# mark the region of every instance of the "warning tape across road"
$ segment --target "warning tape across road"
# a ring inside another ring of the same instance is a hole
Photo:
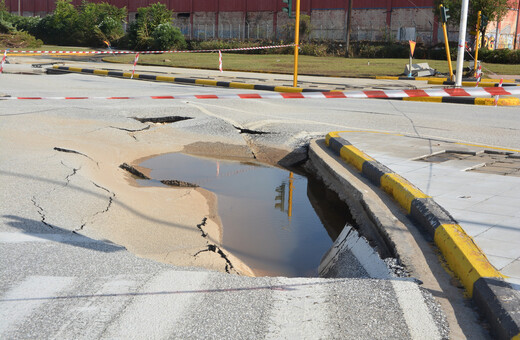
[[[501,96],[520,95],[520,87],[488,87],[486,88],[465,88],[410,90],[380,90],[337,92],[308,92],[286,93],[258,93],[224,94],[175,95],[145,96],[112,96],[108,97],[88,96],[71,96],[63,97],[59,96],[39,97],[26,96],[0,97],[0,100],[103,100],[144,100],[148,99],[179,100],[216,99],[335,99],[358,98],[398,98],[421,97],[462,97],[485,96]]]
[[[193,53],[216,52],[220,52],[254,50],[269,49],[289,47],[294,47],[296,44],[287,44],[283,45],[263,46],[237,48],[221,49],[197,50],[185,50],[149,51],[119,51],[115,50],[95,51],[26,51],[8,50],[7,54],[19,53],[24,54],[138,54],[154,54],[177,53]],[[6,50],[0,50],[3,54]]]

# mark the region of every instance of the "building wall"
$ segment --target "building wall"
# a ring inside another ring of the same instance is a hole
[[[491,49],[498,48],[498,49],[505,48],[513,49],[514,48],[520,48],[520,26],[519,28],[520,22],[518,6],[516,10],[512,9],[499,24],[497,28],[497,22],[490,22],[487,27],[484,37],[484,42],[485,46]]]
[[[273,39],[287,38],[285,33],[287,25],[295,20],[282,13],[283,3],[279,0],[104,0],[89,0],[93,2],[107,2],[119,7],[126,7],[129,13],[129,21],[134,20],[137,9],[159,1],[176,12],[174,22],[188,38],[204,39],[215,38],[256,39]],[[436,19],[433,15],[433,0],[414,0],[413,4],[408,0],[353,0],[351,40],[382,40],[386,39],[413,40],[427,44],[436,44],[443,35]],[[301,0],[301,14],[310,14],[313,28],[311,38],[344,41],[346,37],[346,19],[348,0]],[[497,40],[496,33],[496,25],[490,24],[486,36],[488,45],[494,46],[494,41],[498,40],[498,48],[520,48],[520,20],[518,16],[519,0],[511,0],[511,10],[499,26]],[[43,16],[53,11],[55,0],[20,0],[21,12],[24,16]],[[18,0],[6,0],[6,4],[14,14],[18,11]],[[458,41],[458,28],[449,27],[449,41]],[[83,0],[73,0],[73,5],[80,5]]]

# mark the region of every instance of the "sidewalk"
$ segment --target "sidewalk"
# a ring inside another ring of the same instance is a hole
[[[339,135],[364,152],[406,179],[448,211],[483,251],[493,266],[501,272],[516,290],[520,290],[520,160],[518,150],[449,143],[407,136],[365,132],[344,132]],[[419,159],[434,154],[428,159]],[[501,155],[501,153],[513,155]]]
[[[484,314],[499,338],[516,338],[520,332],[520,150],[430,139],[415,136],[367,131],[338,131],[327,134],[326,145],[347,163],[355,167],[374,184],[389,194],[405,210],[407,214],[425,233],[425,237],[431,237],[451,271],[458,277],[466,289],[468,296],[472,297],[480,312]]]

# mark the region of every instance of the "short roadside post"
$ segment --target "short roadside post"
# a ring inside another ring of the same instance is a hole
[[[416,42],[411,40],[409,40],[410,49],[409,66],[409,72],[408,76],[411,77],[412,77],[412,70],[413,60],[412,60],[416,44]]]

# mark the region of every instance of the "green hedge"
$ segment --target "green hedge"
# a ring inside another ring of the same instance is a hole
[[[490,63],[511,64],[520,64],[520,50],[500,49],[495,50],[481,49],[478,55],[479,60]]]

